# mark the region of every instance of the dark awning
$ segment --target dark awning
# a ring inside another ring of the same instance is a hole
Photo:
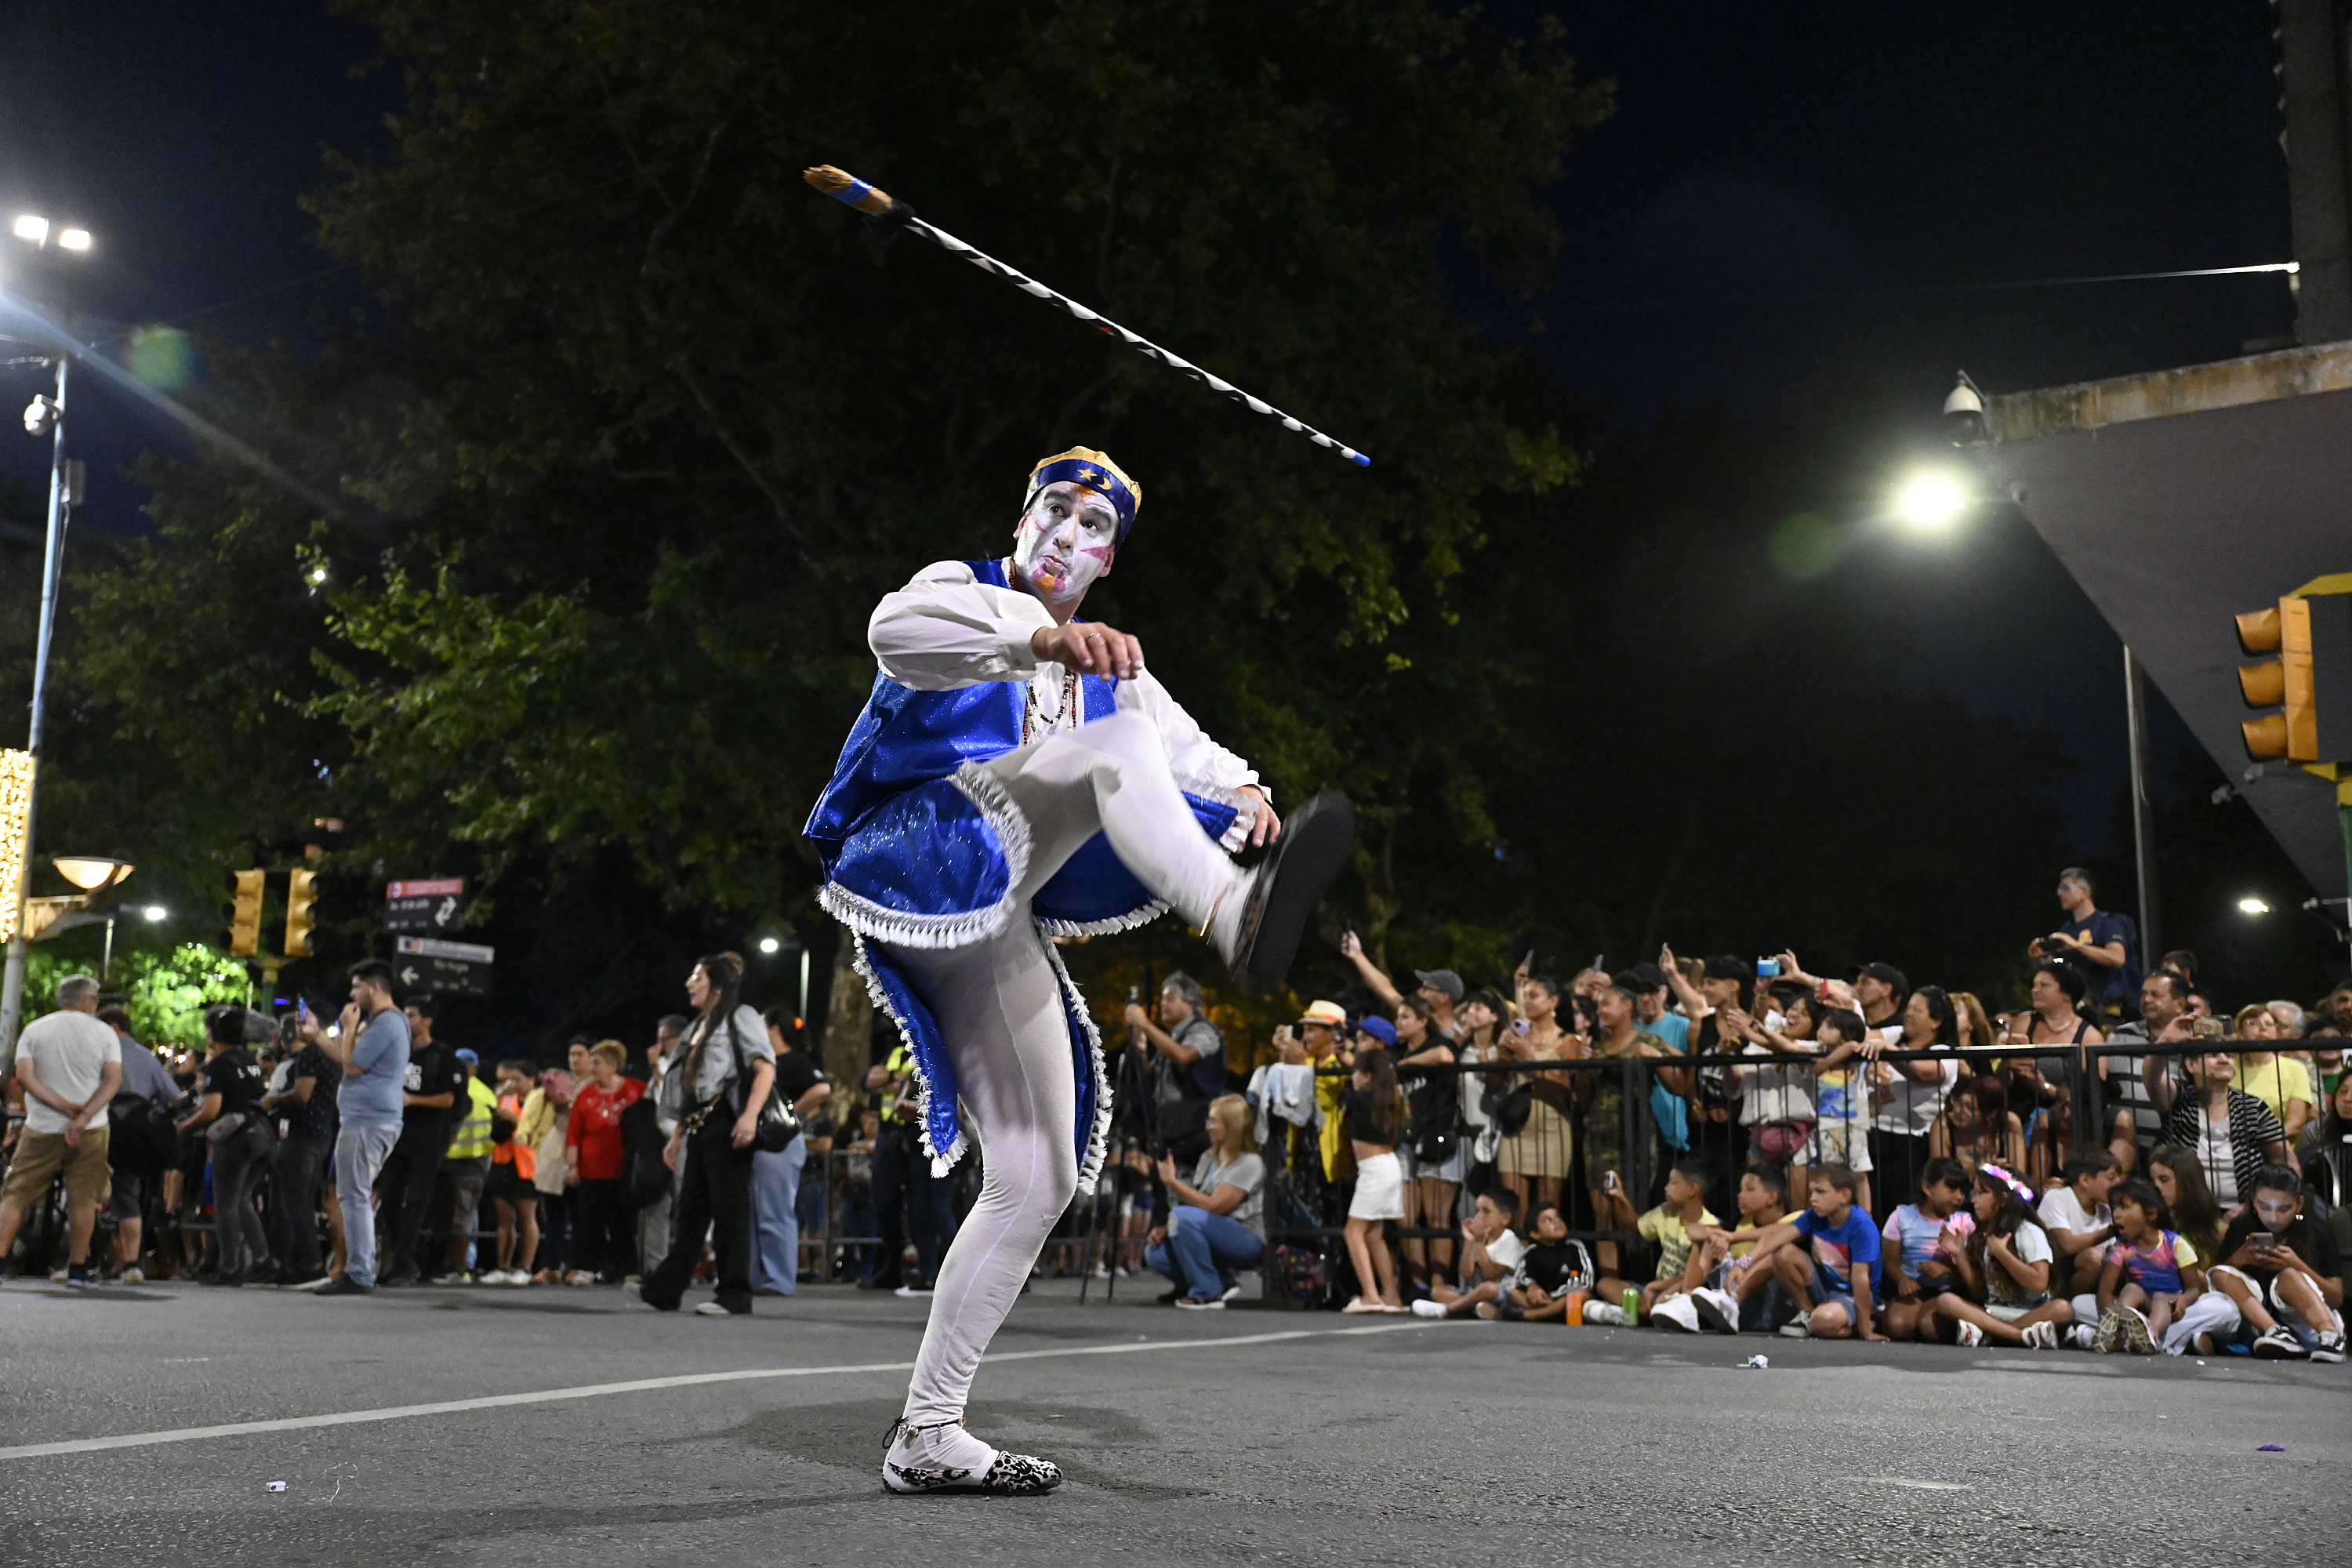
[[[1989,398],[1984,461],[2218,763],[2234,780],[2249,772],[2238,726],[2249,714],[2239,695],[2233,615],[2266,605],[2318,575],[2352,570],[2352,343],[2329,343],[2169,371]],[[2333,784],[2281,763],[2269,763],[2245,787],[2247,800],[2322,897],[2347,897],[2347,868]]]

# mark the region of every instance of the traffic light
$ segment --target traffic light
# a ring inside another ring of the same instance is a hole
[[[236,892],[230,927],[230,952],[236,957],[253,956],[257,953],[264,893],[265,872],[259,868],[235,872]]]
[[[2242,722],[2242,733],[2249,758],[2309,763],[2352,762],[2352,574],[2316,579],[2270,606],[2235,616],[2239,645],[2249,654],[2277,656],[2238,667],[2241,693],[2249,707],[2278,710]]]
[[[315,924],[311,910],[317,897],[315,888],[316,873],[309,869],[296,868],[290,871],[283,955],[289,958],[311,955],[310,937]]]

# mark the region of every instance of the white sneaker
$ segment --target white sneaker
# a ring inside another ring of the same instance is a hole
[[[1179,1309],[1193,1310],[1225,1310],[1226,1304],[1223,1299],[1218,1298],[1203,1300],[1197,1300],[1188,1297],[1180,1296],[1173,1304]]]
[[[2024,1344],[2031,1349],[2040,1350],[2059,1348],[2058,1326],[2049,1321],[2028,1325],[2022,1331]]]
[[[1582,1309],[1582,1321],[1586,1325],[1622,1326],[1626,1320],[1622,1305],[1604,1302],[1587,1302]]]
[[[140,1268],[133,1266],[123,1269],[119,1278],[121,1283],[128,1285],[144,1284],[146,1276]]]
[[[1777,1331],[1782,1337],[1801,1340],[1811,1337],[1809,1313],[1803,1313],[1792,1321],[1780,1326]]]
[[[1692,1333],[1701,1332],[1701,1328],[1696,1308],[1688,1294],[1665,1297],[1654,1304],[1650,1312],[1650,1320],[1659,1327]]]
[[[2092,1324],[2077,1323],[2072,1329],[2068,1338],[2073,1347],[2078,1350],[2087,1352],[2092,1350],[2095,1331]]]
[[[908,1285],[901,1285],[893,1291],[894,1296],[900,1299],[912,1299],[921,1297],[928,1297],[933,1294],[931,1288]]]
[[[693,1309],[694,1315],[709,1317],[726,1317],[749,1314],[740,1314],[734,1313],[715,1300],[700,1303]]]
[[[1735,1335],[1738,1332],[1739,1304],[1727,1291],[1716,1288],[1703,1287],[1692,1292],[1692,1300],[1701,1325],[1709,1331]]]
[[[2346,1356],[2345,1336],[2342,1331],[2330,1329],[2320,1331],[2317,1336],[2317,1346],[2310,1354],[2313,1362],[2333,1363],[2344,1362]]]
[[[1410,1310],[1414,1316],[1425,1319],[1444,1319],[1448,1315],[1444,1305],[1433,1300],[1420,1299],[1410,1303]]]
[[[1056,1466],[1038,1458],[998,1451],[971,1436],[959,1421],[919,1428],[901,1419],[892,1426],[882,1468],[886,1488],[895,1493],[982,1492],[1003,1495],[1038,1495],[1057,1488],[1064,1478]]]
[[[1958,1342],[1961,1348],[1980,1348],[1984,1342],[1983,1331],[1976,1324],[1961,1320],[1956,1324]]]
[[[1220,1296],[1219,1300],[1225,1302],[1230,1302],[1241,1297],[1244,1293],[1244,1286],[1237,1282],[1225,1288]]]

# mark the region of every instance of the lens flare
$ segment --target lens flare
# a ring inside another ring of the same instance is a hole
[[[182,390],[193,378],[195,352],[187,333],[172,327],[156,325],[139,328],[133,331],[128,355],[128,368],[142,383],[163,392]]]
[[[1895,493],[1895,516],[1915,531],[1938,532],[1949,527],[1969,504],[1969,489],[1959,476],[1945,469],[1923,469],[1909,476]]]

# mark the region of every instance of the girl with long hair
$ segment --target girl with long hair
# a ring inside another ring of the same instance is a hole
[[[1462,1180],[1466,1168],[1468,1139],[1462,1121],[1459,1083],[1455,1074],[1423,1075],[1409,1092],[1408,1136],[1413,1142],[1412,1170],[1403,1193],[1407,1227],[1427,1227],[1449,1232],[1444,1239],[1406,1239],[1403,1247],[1409,1277],[1424,1289],[1432,1279],[1450,1279],[1454,1272],[1453,1230]],[[1395,1007],[1399,1069],[1452,1064],[1455,1058],[1452,1043],[1435,1031],[1425,1003],[1416,996],[1401,996]]]
[[[1936,1299],[1933,1310],[1937,1318],[1951,1324],[1956,1342],[1967,1349],[1980,1346],[1988,1337],[2035,1349],[2053,1349],[2074,1315],[2071,1302],[2052,1293],[2053,1251],[2032,1207],[2032,1191],[2007,1168],[1988,1163],[1976,1170],[1971,1205],[1975,1225],[1964,1243],[1945,1252],[1952,1263],[1953,1285]]]
[[[700,959],[688,978],[686,991],[697,1015],[676,1048],[684,1058],[663,1078],[662,1097],[679,1122],[663,1155],[679,1176],[669,1252],[635,1289],[640,1300],[661,1310],[677,1310],[709,1234],[717,1267],[716,1298],[695,1308],[697,1315],[748,1315],[751,1310],[751,1152],[760,1113],[774,1080],[776,1063],[762,1018],[740,1000],[741,962],[730,952]]]
[[[1405,1127],[1405,1106],[1390,1058],[1383,1049],[1360,1051],[1344,1102],[1345,1123],[1358,1166],[1357,1183],[1345,1224],[1345,1236],[1360,1291],[1343,1310],[1350,1313],[1405,1311],[1397,1286],[1395,1266],[1385,1234],[1386,1222],[1402,1219],[1402,1173],[1395,1151]]]

